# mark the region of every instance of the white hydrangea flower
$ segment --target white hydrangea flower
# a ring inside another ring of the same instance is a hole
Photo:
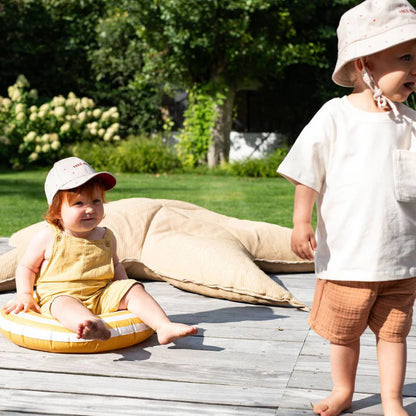
[[[24,140],[24,142],[28,143],[34,141],[37,135],[36,132],[32,131],[28,132],[30,133],[27,133],[23,140]]]
[[[12,101],[8,98],[3,98],[2,102],[2,106],[6,109],[9,109],[12,105]]]
[[[70,107],[75,107],[78,103],[78,99],[76,98],[68,98],[65,103],[65,105],[67,108]]]
[[[103,122],[107,122],[111,117],[111,114],[107,111],[103,113],[101,117],[101,119]]]
[[[66,102],[65,98],[61,95],[53,97],[52,102],[51,100],[51,105],[54,107],[60,107],[65,106],[65,102]]]
[[[119,123],[114,123],[109,127],[115,132],[119,131],[119,125],[120,127]]]
[[[50,105],[47,103],[45,103],[41,105],[39,109],[39,111],[45,112],[45,113],[49,111],[50,109]]]
[[[78,114],[78,118],[81,122],[85,122],[86,121],[88,117],[88,113],[85,111],[83,111]]]
[[[95,104],[93,100],[90,98],[86,97],[82,97],[81,100],[82,107],[86,109],[91,108],[91,109],[94,108]]]
[[[30,86],[30,84],[26,77],[22,74],[20,74],[17,79],[15,85],[22,88],[29,88]]]
[[[15,112],[17,113],[24,112],[26,108],[26,105],[22,103],[18,103],[15,108]]]
[[[26,120],[27,118],[25,113],[24,112],[20,112],[16,114],[16,120],[22,122]]]
[[[35,89],[31,89],[28,94],[28,96],[30,99],[37,100],[38,98],[38,91]]]
[[[98,122],[94,121],[95,122],[88,123],[87,126],[90,130],[93,129],[98,130],[99,127]]]
[[[65,114],[65,108],[63,106],[59,106],[55,108],[53,112],[55,116],[59,118],[64,116]]]
[[[8,96],[11,98],[16,88],[14,85],[13,86],[9,86],[7,90],[8,92]]]
[[[63,133],[64,133],[68,132],[71,128],[71,124],[69,122],[65,122],[60,128],[60,132]]]
[[[37,160],[39,156],[38,157],[38,153],[34,152],[30,154],[28,158],[29,161],[33,161],[32,162]]]
[[[14,131],[16,127],[17,126],[13,123],[11,123],[7,125],[2,129],[4,129],[4,133],[8,136],[12,134]]]
[[[108,128],[105,134],[104,133],[103,140],[106,141],[110,141],[112,139],[113,135],[113,131],[109,129]]]
[[[8,92],[9,96],[12,101],[17,102],[21,101],[23,97],[19,89],[13,86],[8,88]]]

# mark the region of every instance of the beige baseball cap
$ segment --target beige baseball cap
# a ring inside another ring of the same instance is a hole
[[[68,157],[55,163],[53,167],[49,172],[46,178],[44,186],[48,204],[50,205],[54,197],[59,190],[66,190],[75,188],[84,184],[94,178],[99,177],[102,181],[106,190],[112,189],[116,183],[115,177],[110,172],[96,172],[88,163],[81,159],[76,157]]]
[[[342,16],[337,30],[338,42],[338,57],[335,69],[332,76],[333,81],[339,85],[347,87],[352,87],[353,85],[348,68],[347,63],[359,58],[364,57],[416,38],[416,12],[412,5],[406,0],[366,0],[348,11]]]

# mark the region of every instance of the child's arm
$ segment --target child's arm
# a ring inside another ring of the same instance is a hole
[[[30,242],[16,269],[16,287],[17,295],[15,300],[4,307],[6,313],[14,312],[15,313],[22,311],[26,312],[30,310],[40,312],[39,306],[33,296],[33,289],[36,277],[38,274],[45,257],[45,252],[46,248],[51,241],[51,235],[49,229],[46,229],[39,232]]]
[[[313,228],[311,222],[312,214],[317,192],[313,189],[299,183],[297,183],[296,186],[294,207],[293,220],[294,227],[292,232],[291,241],[291,248],[294,253],[303,259],[308,260],[314,260],[314,252],[317,245]]]
[[[117,242],[114,236],[113,239],[113,250],[114,250],[113,254],[114,274],[114,280],[121,280],[128,279],[128,276],[125,270],[123,265],[119,262],[119,259],[117,255]]]

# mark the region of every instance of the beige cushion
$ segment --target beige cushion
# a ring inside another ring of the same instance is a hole
[[[108,203],[105,208],[106,214],[102,224],[113,231],[117,240],[117,253],[131,278],[166,281],[179,288],[201,294],[231,300],[274,305],[291,305],[299,307],[304,306],[263,271],[277,273],[313,271],[313,263],[303,261],[293,254],[289,245],[291,230],[287,228],[262,222],[236,219],[222,215],[183,201],[136,198],[131,198]],[[41,222],[28,227],[12,235],[8,244],[19,248],[0,257],[0,290],[3,289],[2,284],[13,280],[16,261],[33,235],[45,223]]]

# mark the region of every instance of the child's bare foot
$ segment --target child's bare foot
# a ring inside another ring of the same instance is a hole
[[[198,330],[196,327],[194,327],[179,323],[168,322],[156,330],[159,343],[163,345],[170,343],[180,338],[188,336],[197,334]]]
[[[106,326],[104,322],[100,319],[89,319],[91,320],[86,320],[82,322],[78,325],[77,336],[78,339],[87,339],[104,340],[108,340],[111,336],[111,332]]]
[[[329,396],[314,406],[313,409],[314,413],[323,416],[337,416],[341,414],[341,412],[351,407],[352,401],[352,395],[345,395],[343,392],[333,391],[330,396]]]

